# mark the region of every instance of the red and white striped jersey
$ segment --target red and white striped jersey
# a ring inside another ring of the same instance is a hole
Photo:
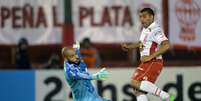
[[[148,56],[152,54],[159,49],[159,47],[162,41],[167,40],[168,40],[164,33],[163,32],[160,26],[160,25],[155,22],[154,22],[147,28],[143,28],[142,33],[141,31],[140,41],[143,45],[143,46],[140,50],[140,55],[142,56],[146,56],[144,55]],[[160,56],[156,57],[156,59],[162,59],[162,58],[161,54]]]

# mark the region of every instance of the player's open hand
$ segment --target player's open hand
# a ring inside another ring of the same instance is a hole
[[[77,42],[73,44],[73,48],[80,49],[80,45],[79,41],[75,41]]]
[[[107,68],[104,68],[102,69],[98,72],[94,74],[93,75],[93,79],[98,80],[106,80],[108,78],[109,74],[109,72],[105,69]]]

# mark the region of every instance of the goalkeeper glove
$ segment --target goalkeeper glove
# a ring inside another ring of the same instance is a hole
[[[75,41],[77,42],[74,44],[73,43],[73,48],[80,49],[80,45],[79,41]]]
[[[105,69],[107,68],[104,68],[102,69],[98,72],[92,75],[92,78],[95,80],[106,80],[108,78],[109,74],[109,72]]]

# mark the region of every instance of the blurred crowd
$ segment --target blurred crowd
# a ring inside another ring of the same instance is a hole
[[[61,55],[61,50],[62,46],[60,45],[59,45],[55,47],[49,46],[51,47],[44,46],[34,47],[29,45],[29,41],[25,38],[21,38],[18,43],[15,47],[10,49],[13,50],[10,52],[6,50],[1,50],[0,51],[2,51],[1,56],[4,57],[4,55],[8,56],[7,58],[6,57],[1,59],[0,64],[0,68],[3,69],[35,69],[63,69],[63,59]],[[84,38],[80,43],[81,47],[80,46],[80,51],[83,59],[89,68],[97,68],[105,66],[110,67],[134,67],[138,65],[139,61],[139,50],[134,50],[127,53],[123,51],[122,50],[120,45],[97,45],[91,42],[92,41],[88,38]],[[190,49],[189,50],[175,49],[170,49],[168,52],[163,55],[165,61],[165,65],[168,66],[200,66],[201,64],[200,59],[201,61],[201,52]],[[12,62],[6,62],[6,60],[10,61]],[[9,53],[10,54],[5,54],[5,52]],[[11,59],[7,59],[9,57],[11,57]],[[8,65],[8,64],[12,64],[13,65]]]
[[[16,46],[14,54],[15,58],[14,64],[16,69],[25,69],[23,70],[30,69],[63,69],[63,60],[60,53],[54,53],[56,52],[51,53],[46,61],[42,63],[37,64],[37,65],[31,62],[30,55],[32,55],[29,51],[29,43],[27,39],[25,38],[21,38]],[[101,60],[97,49],[94,47],[93,46],[89,38],[85,38],[81,43],[80,51],[82,55],[82,59],[85,61],[86,65],[90,68],[95,68],[100,66],[101,64]],[[38,54],[40,54],[39,52]]]

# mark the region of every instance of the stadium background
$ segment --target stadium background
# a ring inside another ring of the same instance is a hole
[[[135,101],[135,98],[132,94],[132,89],[129,84],[130,77],[135,68],[139,63],[139,51],[135,50],[127,53],[121,50],[120,44],[126,42],[136,42],[139,36],[140,28],[141,28],[137,14],[140,8],[146,7],[150,7],[154,9],[156,13],[156,18],[163,28],[171,43],[171,49],[164,55],[165,63],[165,68],[157,82],[160,87],[168,91],[177,95],[177,101],[201,101],[201,45],[201,30],[199,26],[201,26],[201,0],[123,0],[111,0],[113,1],[105,0],[36,0],[0,0],[0,20],[1,24],[0,35],[0,88],[0,101],[71,101],[70,91],[65,82],[62,69],[44,69],[42,65],[47,63],[52,54],[57,54],[60,59],[60,63],[62,66],[62,59],[60,51],[63,46],[72,45],[75,40],[81,41],[83,38],[88,37],[91,39],[93,45],[98,49],[101,60],[101,66],[106,66],[111,72],[111,77],[105,82],[95,81],[94,84],[100,94],[115,101]],[[29,42],[28,52],[32,68],[26,69],[20,69],[16,68],[15,53],[18,41],[21,37],[25,37]],[[156,97],[150,96],[150,101],[160,101]],[[90,68],[89,71],[93,73],[101,68]]]

